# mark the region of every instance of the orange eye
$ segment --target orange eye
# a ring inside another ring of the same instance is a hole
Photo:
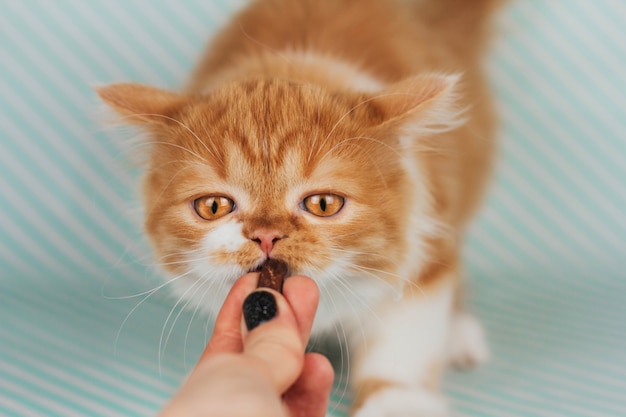
[[[197,199],[193,201],[194,210],[200,217],[206,220],[216,220],[230,213],[235,209],[235,205],[234,201],[228,198],[219,196],[205,196]]]
[[[307,197],[304,199],[303,204],[305,210],[314,215],[321,217],[329,217],[339,212],[342,208],[344,204],[344,198],[334,194],[320,194]]]

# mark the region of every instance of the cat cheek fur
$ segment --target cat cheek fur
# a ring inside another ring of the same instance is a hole
[[[250,240],[243,238],[242,227],[243,229],[242,223],[236,220],[229,220],[216,226],[206,233],[205,237],[201,239],[200,244],[202,251],[205,251],[211,258],[218,252],[226,254],[239,251]]]
[[[263,254],[256,244],[245,238],[242,233],[242,222],[233,219],[222,222],[208,230],[199,227],[199,233],[204,233],[202,237],[198,239],[193,249],[187,249],[184,257],[183,270],[171,284],[172,291],[178,296],[188,301],[190,307],[197,307],[213,316],[217,313],[232,284],[241,276],[250,270],[258,266],[263,259]],[[170,251],[177,250],[172,247]]]

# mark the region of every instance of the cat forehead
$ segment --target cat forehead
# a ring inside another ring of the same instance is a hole
[[[258,128],[269,128],[298,123],[311,124],[322,127],[334,126],[342,122],[345,127],[356,121],[361,124],[374,118],[376,112],[369,104],[368,98],[363,95],[346,91],[342,92],[331,92],[319,86],[278,79],[270,80],[253,80],[231,83],[212,92],[207,96],[209,109],[217,115],[230,117],[232,122],[235,118],[252,122]]]
[[[235,154],[253,161],[262,161],[268,164],[291,162],[306,153],[309,162],[314,161],[316,155],[324,155],[341,141],[352,140],[351,146],[357,148],[363,145],[351,138],[361,136],[369,123],[360,106],[353,104],[358,98],[331,94],[318,87],[279,80],[265,81],[249,81],[227,85],[192,103],[181,116],[182,120],[177,133],[183,142],[202,142],[206,144],[204,148],[195,146],[200,153],[209,153],[219,164]]]
[[[176,147],[163,147],[168,153],[175,152],[174,158],[185,162],[192,158],[195,166],[204,166],[214,172],[209,177],[235,182],[247,189],[258,189],[264,182],[271,183],[273,189],[282,188],[304,180],[312,180],[320,190],[334,188],[332,180],[354,177],[358,172],[363,179],[378,173],[381,159],[387,164],[395,155],[387,144],[368,133],[369,119],[377,115],[369,115],[357,96],[345,97],[339,94],[334,95],[318,87],[277,80],[271,81],[251,81],[227,85],[193,101],[181,116],[181,123],[168,141],[176,141]],[[179,165],[170,165],[166,155],[158,166],[165,164],[180,170]]]

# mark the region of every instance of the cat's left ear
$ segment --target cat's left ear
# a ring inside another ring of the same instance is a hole
[[[463,110],[459,108],[457,86],[461,75],[449,75],[429,74],[409,78],[391,85],[371,100],[371,104],[382,114],[383,120],[379,126],[383,128],[400,128],[408,132],[430,134],[450,130],[463,123],[461,115]]]
[[[148,86],[130,83],[122,83],[99,87],[94,88],[102,100],[129,123],[138,124],[155,124],[166,125],[172,123],[172,117],[186,102],[188,98],[182,95]]]

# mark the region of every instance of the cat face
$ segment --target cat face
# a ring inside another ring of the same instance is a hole
[[[402,142],[403,128],[416,121],[413,115],[408,122],[403,117],[440,92],[430,92],[422,86],[420,100],[412,93],[408,104],[397,101],[393,92],[372,99],[359,94],[330,94],[316,87],[278,81],[251,81],[226,86],[203,96],[185,97],[139,86],[119,85],[100,91],[101,96],[121,113],[147,126],[151,144],[144,184],[145,226],[161,265],[176,276],[171,285],[179,295],[216,310],[230,285],[244,273],[255,270],[270,256],[288,263],[291,273],[311,276],[318,282],[324,303],[324,293],[358,294],[357,303],[367,304],[373,298],[382,297],[397,290],[402,270],[411,259],[416,244],[407,232],[420,206],[419,183],[425,181],[412,165],[416,162]]]

